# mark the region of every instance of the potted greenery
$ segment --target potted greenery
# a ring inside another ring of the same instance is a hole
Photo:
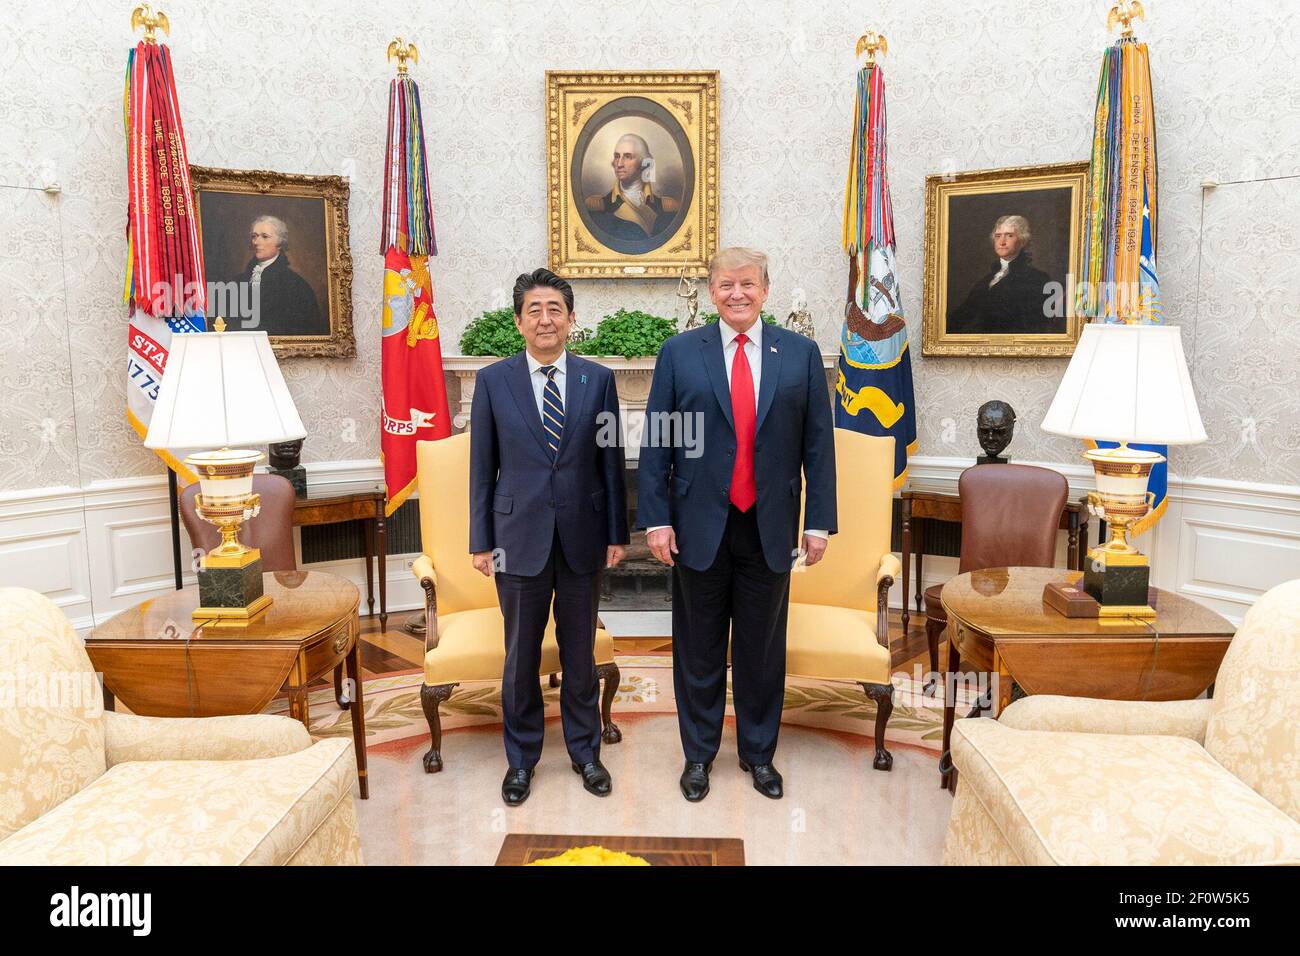
[[[675,320],[633,310],[620,309],[601,320],[594,332],[588,331],[580,332],[569,344],[570,350],[577,354],[595,357],[618,357],[629,359],[655,356],[664,341],[677,332]],[[513,310],[509,307],[484,312],[467,326],[460,340],[461,354],[467,356],[510,356],[523,349],[525,343],[515,325]]]

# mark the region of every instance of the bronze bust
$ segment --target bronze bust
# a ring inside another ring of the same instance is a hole
[[[1009,459],[1000,457],[1001,453],[1010,443],[1013,437],[1016,415],[1014,409],[1006,402],[999,400],[992,400],[983,404],[979,409],[977,415],[977,436],[984,455],[977,457],[977,464],[1006,463]]]
[[[306,471],[299,463],[304,439],[295,439],[287,441],[268,444],[269,460],[269,472],[285,478],[293,485],[297,497],[306,497]]]
[[[282,442],[272,443],[268,446],[270,467],[278,469],[292,469],[299,465],[304,439],[296,439]]]

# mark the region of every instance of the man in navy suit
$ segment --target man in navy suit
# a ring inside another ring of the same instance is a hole
[[[475,569],[494,577],[505,624],[506,657],[502,683],[504,738],[509,768],[501,789],[506,804],[516,806],[527,798],[544,737],[544,706],[539,680],[543,636],[553,607],[563,675],[560,698],[563,731],[572,766],[588,791],[601,797],[611,793],[611,777],[599,759],[601,735],[594,647],[601,569],[618,565],[629,539],[617,392],[611,371],[564,350],[575,317],[571,284],[543,268],[518,277],[513,293],[516,324],[526,342],[526,350],[489,366],[478,373],[471,414],[470,549]]]
[[[773,765],[783,701],[790,572],[801,554],[809,566],[820,560],[836,527],[835,461],[830,400],[820,350],[811,339],[760,320],[769,287],[766,256],[752,249],[732,248],[717,252],[709,266],[709,291],[721,320],[670,338],[659,352],[648,402],[638,472],[638,520],[653,554],[673,570],[673,641],[674,687],[686,765],[680,783],[685,798],[693,803],[708,795],[711,765],[720,745],[726,699],[727,648],[730,639],[738,750],[742,770],[751,773],[755,790],[775,800],[783,795],[783,779]],[[808,487],[800,548],[801,471]]]

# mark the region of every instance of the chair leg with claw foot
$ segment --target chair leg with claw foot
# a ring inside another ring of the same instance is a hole
[[[882,771],[890,771],[892,767],[892,755],[884,746],[887,724],[893,709],[894,687],[890,684],[878,684],[862,683],[861,685],[866,695],[876,706],[877,710],[875,722],[875,754],[872,768]]]
[[[448,699],[457,685],[456,683],[431,686],[422,684],[421,693],[422,708],[430,729],[431,737],[431,748],[423,757],[423,765],[426,773],[435,773],[444,769],[441,754],[441,740],[442,736],[439,709],[440,704]]]
[[[598,679],[603,681],[603,686],[601,703],[602,741],[610,744],[619,743],[622,739],[621,729],[612,721],[611,713],[613,701],[619,687],[621,679],[621,674],[617,664],[611,663],[597,665],[596,671]]]

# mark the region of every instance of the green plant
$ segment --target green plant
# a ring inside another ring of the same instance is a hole
[[[665,340],[676,334],[677,330],[674,320],[641,312],[621,309],[603,318],[592,335],[583,337],[569,346],[576,354],[589,355],[622,356],[632,358],[656,355]]]
[[[515,325],[513,308],[507,307],[499,309],[486,311],[471,321],[462,334],[460,341],[460,354],[468,356],[511,356],[525,348],[525,341]]]
[[[719,314],[715,312],[700,314],[699,319],[700,323],[705,324],[711,324],[719,321]],[[760,311],[760,319],[766,324],[773,325],[777,324],[776,318],[765,310]]]

